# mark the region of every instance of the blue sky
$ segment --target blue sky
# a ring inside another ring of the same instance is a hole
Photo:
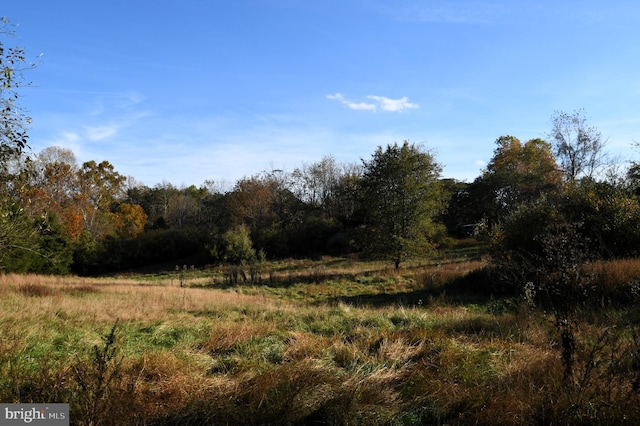
[[[30,58],[43,53],[41,64],[26,76],[35,86],[24,90],[21,102],[33,119],[30,141],[35,152],[54,145],[72,149],[79,162],[109,160],[119,172],[150,186],[165,181],[177,185],[201,185],[206,179],[229,182],[267,170],[282,169],[289,171],[330,154],[343,163],[369,159],[377,146],[409,140],[434,150],[446,177],[472,181],[492,155],[497,137],[508,134],[526,140],[548,134],[552,112],[585,109],[589,124],[596,126],[607,140],[608,151],[625,159],[640,157],[631,144],[640,138],[640,4],[634,1],[334,0],[192,0],[170,1],[112,0],[103,2],[24,0],[5,3],[0,13],[17,25],[18,39],[3,39],[6,44],[24,45]]]

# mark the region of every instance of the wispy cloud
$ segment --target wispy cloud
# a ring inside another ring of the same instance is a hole
[[[337,93],[334,95],[327,95],[327,99],[336,100],[343,104],[351,109],[358,110],[367,110],[374,111],[378,108],[374,103],[360,102],[355,102],[347,100],[341,93]]]
[[[379,109],[388,112],[401,112],[408,109],[414,109],[419,108],[419,105],[408,101],[410,100],[406,96],[399,99],[393,99],[382,96],[372,95],[367,96],[366,99],[374,102],[348,100],[342,93],[337,93],[332,95],[327,95],[327,99],[335,100],[347,107],[354,110],[359,110],[376,111]]]
[[[72,143],[75,143],[79,141],[80,140],[80,136],[76,133],[72,132],[66,132],[62,134],[62,140]]]
[[[108,125],[96,126],[83,126],[86,132],[86,136],[89,141],[95,142],[103,140],[109,138],[114,135],[120,130],[120,126],[113,124]]]
[[[45,129],[44,133],[33,138],[36,142],[31,146],[35,149],[43,149],[49,146],[58,146],[72,150],[80,162],[95,160],[109,159],[115,156],[116,150],[126,150],[131,149],[121,141],[125,140],[130,141],[132,132],[135,133],[140,126],[144,126],[145,119],[152,115],[148,110],[140,110],[127,106],[112,105],[120,103],[119,98],[97,115],[90,111],[83,110],[83,112],[72,117],[68,114],[60,113],[53,115],[39,117],[40,129]]]

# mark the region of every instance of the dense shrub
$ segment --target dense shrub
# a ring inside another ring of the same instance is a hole
[[[31,225],[33,231],[29,240],[22,244],[11,247],[4,255],[3,260],[4,270],[12,272],[51,274],[59,274],[63,275],[69,273],[69,269],[72,262],[73,251],[72,244],[60,223],[55,216],[45,216],[35,219]]]
[[[176,261],[181,259],[197,257],[203,261],[208,258],[205,248],[205,240],[197,233],[184,230],[158,229],[149,231],[138,237],[125,239],[112,237],[108,237],[103,240],[96,240],[89,234],[84,232],[74,254],[73,272],[83,275],[90,275]]]

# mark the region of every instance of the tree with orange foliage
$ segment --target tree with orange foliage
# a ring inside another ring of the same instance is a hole
[[[78,169],[75,157],[72,151],[61,147],[53,146],[45,149],[36,155],[36,160],[32,164],[32,183],[29,189],[28,195],[30,202],[28,207],[32,216],[44,213],[55,214],[71,240],[76,241],[83,229],[83,218],[77,201],[79,197],[79,188]]]
[[[272,172],[239,180],[232,191],[228,195],[228,207],[232,226],[247,225],[250,231],[252,240],[257,249],[262,249],[272,254],[285,250],[285,241],[284,231],[299,220],[300,202],[287,186],[287,176],[282,172],[277,170]]]
[[[139,204],[120,203],[116,210],[113,220],[115,231],[117,236],[123,238],[132,238],[137,237],[143,234],[145,225],[147,220],[147,215]]]
[[[489,223],[493,223],[516,209],[520,204],[531,202],[557,190],[562,186],[563,174],[556,162],[550,144],[540,139],[533,139],[523,143],[517,138],[513,136],[502,136],[496,140],[497,147],[493,156],[482,175],[473,182],[470,189],[473,204],[480,207],[482,213]]]

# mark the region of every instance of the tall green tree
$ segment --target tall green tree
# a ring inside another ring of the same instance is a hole
[[[110,214],[115,202],[124,198],[124,186],[126,178],[117,172],[112,164],[105,160],[98,164],[92,160],[84,163],[78,172],[80,189],[79,198],[85,229],[93,234],[101,237],[109,233],[113,227],[110,221]]]
[[[433,218],[444,209],[444,196],[439,179],[442,167],[437,163],[433,154],[405,141],[401,146],[395,143],[384,148],[378,147],[369,161],[363,160],[364,170],[362,181],[362,203],[365,214],[365,224],[361,230],[361,243],[368,254],[392,259],[397,269],[402,260],[409,256],[425,252],[434,246],[434,237],[444,228],[434,223]]]

